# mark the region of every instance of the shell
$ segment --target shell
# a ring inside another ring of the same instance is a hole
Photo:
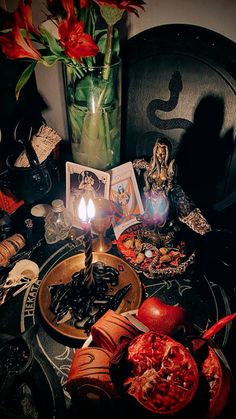
[[[39,273],[39,266],[34,262],[30,260],[24,259],[21,260],[15,264],[14,268],[9,272],[4,285],[3,284],[3,288],[9,288],[17,286],[22,284],[26,284],[27,283],[29,285],[33,283],[38,279]]]

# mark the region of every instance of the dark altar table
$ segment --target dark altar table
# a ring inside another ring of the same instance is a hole
[[[0,339],[2,343],[7,335],[15,336],[30,329],[35,330],[31,342],[34,348],[35,360],[32,369],[31,378],[36,389],[40,400],[41,412],[41,417],[59,419],[70,417],[70,397],[64,388],[75,348],[82,347],[84,340],[73,339],[57,334],[54,330],[47,326],[41,316],[38,304],[38,291],[43,278],[56,265],[63,260],[77,254],[82,251],[82,247],[80,238],[75,244],[70,238],[52,245],[47,245],[43,239],[40,246],[35,249],[30,258],[38,264],[40,268],[39,279],[28,289],[0,306]],[[192,313],[192,321],[203,330],[207,328],[217,320],[235,310],[234,295],[234,284],[229,282],[229,275],[223,279],[226,281],[218,281],[219,276],[211,270],[201,270],[194,262],[184,274],[171,278],[147,279],[144,275],[140,275],[143,292],[143,297],[157,295],[167,303],[174,304],[178,303]],[[216,342],[225,354],[234,376],[236,372],[236,364],[234,352],[236,346],[235,329],[235,324],[230,324],[216,336]],[[236,409],[232,400],[224,418],[231,418],[233,413]],[[114,244],[111,253],[120,256]],[[39,227],[38,233],[42,232]]]

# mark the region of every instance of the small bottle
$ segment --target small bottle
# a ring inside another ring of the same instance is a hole
[[[49,212],[45,218],[45,239],[48,244],[52,244],[67,238],[69,232],[72,225],[72,214],[65,208],[63,200],[58,199],[52,200],[52,208]]]

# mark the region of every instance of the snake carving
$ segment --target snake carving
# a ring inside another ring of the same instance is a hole
[[[182,80],[181,75],[179,71],[175,71],[172,76],[170,80],[168,88],[170,92],[170,96],[167,101],[159,99],[155,99],[151,101],[148,105],[147,110],[147,116],[152,125],[158,128],[163,130],[180,128],[186,130],[192,126],[192,122],[186,119],[182,118],[174,118],[166,120],[161,118],[157,116],[157,111],[160,110],[165,112],[169,112],[176,108],[177,104],[178,104],[179,96],[183,88]]]

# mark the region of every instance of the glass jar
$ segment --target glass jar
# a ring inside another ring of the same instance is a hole
[[[120,161],[121,125],[121,59],[109,66],[103,66],[97,65],[86,67],[85,65],[79,75],[75,68],[65,67],[65,86],[67,101],[67,110],[73,161],[76,163],[97,169],[103,170],[107,170],[119,165]]]
[[[52,244],[67,238],[72,225],[72,215],[69,210],[66,209],[63,201],[59,199],[52,200],[52,208],[47,215],[45,219],[45,239],[48,244]]]

